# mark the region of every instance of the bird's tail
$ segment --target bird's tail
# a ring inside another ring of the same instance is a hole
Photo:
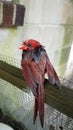
[[[39,86],[38,89],[38,94],[37,98],[35,98],[34,112],[34,124],[38,114],[39,112],[39,114],[41,125],[43,128],[44,120],[44,90],[43,86]]]
[[[38,100],[35,96],[34,108],[34,117],[33,121],[35,124],[36,117],[37,119],[38,111]]]

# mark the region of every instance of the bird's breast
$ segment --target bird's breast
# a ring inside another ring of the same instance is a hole
[[[41,52],[37,52],[37,53],[34,51],[29,51],[27,52],[23,52],[22,57],[22,58],[24,61],[25,62],[32,62],[32,61],[36,63],[38,63],[40,61],[41,57]]]

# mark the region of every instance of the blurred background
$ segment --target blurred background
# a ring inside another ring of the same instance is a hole
[[[0,27],[0,60],[4,61],[11,65],[21,68],[20,62],[21,58],[21,50],[19,50],[19,46],[24,40],[29,39],[35,39],[39,41],[44,45],[48,55],[53,65],[59,76],[60,77],[65,78],[70,81],[72,82],[73,78],[73,27],[73,0],[12,0],[8,2],[12,2],[14,4],[19,4],[25,6],[25,10],[24,21],[23,26],[22,26]],[[2,79],[0,79],[0,106],[4,112],[11,116],[13,116],[16,120],[20,121],[25,125],[28,130],[42,130],[38,118],[35,125],[32,124],[33,110],[33,96],[31,93],[29,94],[22,91],[17,88],[11,84],[7,82]],[[73,120],[65,115],[54,109],[49,106],[47,108],[47,104],[45,104],[45,128],[42,129],[45,130],[59,130],[59,125],[63,124],[65,130],[73,130]],[[54,128],[50,129],[50,124],[54,124]],[[2,21],[2,16],[0,12],[0,22]],[[72,84],[68,84],[66,85],[72,88]],[[9,1],[5,0],[5,3]],[[0,6],[0,10],[1,12],[1,4]],[[0,1],[3,2],[2,0]],[[29,122],[29,127],[28,125]]]

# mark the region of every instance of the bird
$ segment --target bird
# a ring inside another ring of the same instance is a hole
[[[32,92],[34,96],[34,109],[33,122],[34,124],[38,115],[39,115],[40,122],[42,129],[44,126],[44,86],[45,78],[45,74],[47,74],[49,82],[54,85],[55,85],[59,88],[61,88],[61,86],[59,78],[52,64],[51,63],[44,46],[38,41],[34,39],[28,39],[24,41],[23,42],[19,47],[22,51],[21,65],[24,78],[28,86]]]

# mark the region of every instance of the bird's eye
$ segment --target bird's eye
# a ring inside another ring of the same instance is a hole
[[[29,43],[26,45],[29,47],[31,47],[31,44]]]

